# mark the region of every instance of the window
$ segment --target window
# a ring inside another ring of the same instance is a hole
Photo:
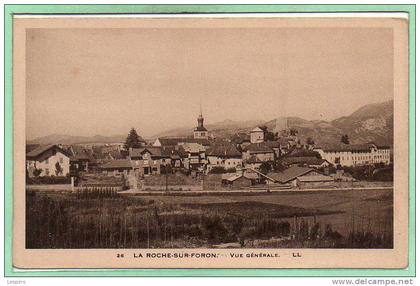
[[[60,157],[59,162],[62,163],[63,163],[63,159],[64,158]]]
[[[49,169],[47,167],[45,170],[45,173],[48,177],[49,173]]]

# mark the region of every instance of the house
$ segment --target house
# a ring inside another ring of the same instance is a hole
[[[196,143],[186,143],[182,145],[182,146],[185,151],[187,155],[184,160],[184,165],[185,169],[192,171],[194,171],[203,172],[207,163],[205,151],[206,151],[206,148],[200,144]]]
[[[363,165],[370,165],[378,163],[382,163],[388,166],[391,162],[391,148],[387,146],[379,146],[374,143],[364,144],[352,145],[348,144],[328,145],[323,145],[314,147],[314,151],[318,152],[321,156],[321,158],[326,160],[330,163],[335,166],[347,166],[351,167]]]
[[[206,151],[207,163],[207,172],[209,172],[215,167],[222,167],[226,169],[230,169],[235,168],[238,166],[242,167],[243,160],[242,159],[242,154],[233,143],[222,143],[220,144],[214,145]]]
[[[169,162],[166,157],[162,155],[162,148],[158,147],[144,147],[142,148],[129,148],[129,154],[128,159],[132,162],[132,166],[136,174],[143,176],[147,176],[153,174],[161,174],[161,167],[171,164],[169,156]]]
[[[260,160],[256,155],[252,155],[250,158],[244,161],[244,164],[246,168],[257,169],[259,169],[263,161]]]
[[[250,142],[253,143],[259,143],[264,142],[264,137],[265,133],[262,127],[256,127],[250,131]]]
[[[188,155],[184,148],[181,146],[176,145],[178,146],[170,146],[162,147],[162,157],[164,161],[165,159],[165,165],[169,164],[168,163],[167,159],[168,160],[172,170],[173,171],[184,169],[184,166],[183,161],[187,159]]]
[[[249,187],[256,183],[258,179],[259,178],[256,178],[254,174],[244,173],[240,173],[236,172],[238,173],[223,174],[222,177],[222,185],[228,187],[236,189],[244,188]]]
[[[237,146],[237,148],[243,149],[244,148],[250,144],[251,144],[250,137],[250,135],[246,133],[240,132],[241,133],[237,133],[230,138],[230,141]]]
[[[271,147],[265,142],[260,142],[262,143],[252,143],[244,148],[242,155],[243,155],[243,160],[245,161],[249,160],[252,156],[256,156],[259,160],[263,162],[267,162],[274,161],[275,157],[275,153]]]
[[[32,150],[26,154],[26,166],[27,172],[29,177],[38,176],[67,176],[70,172],[70,155],[68,152],[56,145],[47,145],[45,146],[40,146]]]
[[[291,146],[287,137],[281,137],[277,139],[278,144],[279,142],[280,148],[280,155],[283,155],[287,153],[292,146]]]
[[[274,152],[275,156],[275,158],[279,158],[282,154],[281,145],[279,141],[266,141],[265,144],[266,145],[271,148]]]
[[[99,167],[103,173],[108,175],[109,176],[125,176],[134,170],[133,169],[132,162],[128,159],[119,159],[117,160],[112,160],[105,163],[99,166]]]
[[[70,161],[70,165],[71,171],[76,173],[80,171],[88,172],[90,170],[96,165],[96,161],[94,158],[93,151],[79,145],[73,145],[68,148],[69,153],[71,154]]]
[[[124,159],[125,157],[122,153],[123,151],[119,145],[102,145],[98,146],[92,146],[91,151],[96,165],[99,165],[111,160],[113,160]]]
[[[295,166],[285,170],[282,172],[271,172],[267,174],[267,176],[268,180],[274,183],[289,184],[296,187],[297,186],[298,178],[309,175],[311,175],[316,176],[320,174],[312,168]]]
[[[296,182],[296,186],[300,188],[315,188],[320,187],[318,188],[329,187],[334,186],[334,178],[326,175],[320,174],[305,174],[305,175],[297,177]]]

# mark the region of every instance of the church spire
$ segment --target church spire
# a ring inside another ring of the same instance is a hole
[[[204,119],[202,114],[202,110],[201,97],[200,100],[200,111],[199,115],[197,119],[198,123],[198,127],[199,127],[203,128],[204,126]]]
[[[201,99],[200,97],[199,115],[197,119],[197,126],[194,130],[194,138],[199,139],[208,139],[208,132],[206,128],[204,126],[204,118],[202,112],[202,108]]]
[[[202,118],[202,107],[201,96],[200,99],[200,115]]]

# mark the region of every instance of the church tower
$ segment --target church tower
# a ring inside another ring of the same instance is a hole
[[[208,132],[206,128],[204,126],[204,119],[202,115],[202,111],[201,104],[200,102],[200,113],[197,119],[197,126],[194,130],[194,139],[208,139]]]

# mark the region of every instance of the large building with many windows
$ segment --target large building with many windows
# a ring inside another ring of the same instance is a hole
[[[382,163],[388,165],[392,162],[391,148],[387,146],[379,146],[374,143],[370,143],[366,144],[359,144],[357,145],[343,144],[332,146],[318,146],[313,149],[320,154],[322,158],[326,160],[330,163],[335,166],[351,166],[370,165],[378,163]]]

